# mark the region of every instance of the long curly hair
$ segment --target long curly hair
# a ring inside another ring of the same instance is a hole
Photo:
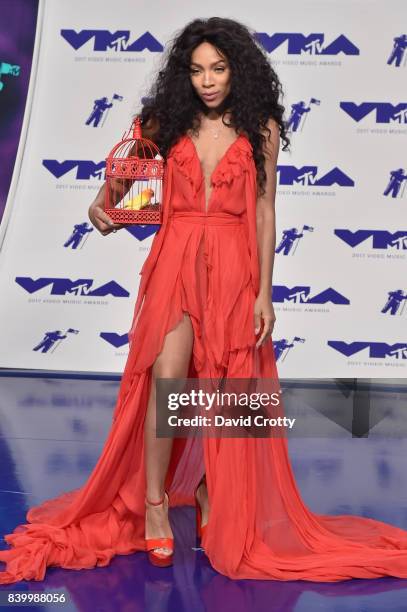
[[[263,148],[266,139],[260,130],[270,131],[266,124],[271,117],[277,122],[284,151],[288,148],[290,141],[286,133],[284,113],[285,109],[280,100],[283,96],[282,87],[277,75],[271,66],[266,53],[246,26],[230,18],[213,17],[206,19],[196,19],[190,22],[170,42],[165,53],[163,65],[150,89],[139,116],[141,120],[143,135],[156,143],[165,158],[172,145],[190,129],[200,129],[200,115],[210,111],[196,93],[190,79],[190,63],[193,50],[204,41],[208,42],[227,58],[231,69],[231,89],[223,104],[230,117],[229,123],[225,123],[224,114],[222,110],[222,120],[225,125],[234,127],[237,133],[245,130],[252,146],[257,175],[257,190],[259,196],[265,194],[266,173],[264,167],[265,159]]]

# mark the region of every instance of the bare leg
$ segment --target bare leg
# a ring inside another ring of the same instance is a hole
[[[193,330],[189,315],[184,313],[183,320],[172,330],[166,335],[161,353],[157,357],[152,370],[152,378],[151,391],[147,408],[144,430],[145,448],[146,483],[146,498],[154,502],[161,500],[164,494],[164,484],[171,454],[173,439],[161,438],[156,438],[156,400],[155,383],[157,378],[185,378],[188,374],[188,368],[192,352],[193,340]],[[172,531],[168,518],[168,508],[166,499],[164,504],[157,506],[146,505],[146,523],[145,538],[173,537]],[[158,552],[167,554],[171,552],[168,548],[156,548]]]
[[[209,501],[207,487],[206,482],[202,482],[198,488],[196,493],[198,502],[201,508],[201,514],[202,512],[201,521],[201,525],[204,526],[207,524],[209,516]]]

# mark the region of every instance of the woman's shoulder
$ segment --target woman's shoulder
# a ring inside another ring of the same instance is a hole
[[[279,138],[279,134],[280,134],[278,122],[277,122],[271,115],[266,122],[265,127],[261,129],[261,133],[265,136],[267,140],[271,140],[272,142]]]

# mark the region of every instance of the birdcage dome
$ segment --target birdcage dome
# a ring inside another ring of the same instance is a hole
[[[134,121],[129,131],[123,135],[122,140],[114,146],[106,159],[106,181],[105,212],[117,223],[129,224],[133,223],[146,224],[162,224],[162,184],[164,173],[164,161],[156,144],[152,141],[142,136],[141,121],[139,115]]]

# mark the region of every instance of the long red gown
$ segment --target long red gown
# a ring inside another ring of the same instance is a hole
[[[193,140],[184,134],[170,150],[165,167],[163,209],[163,223],[154,238],[150,253],[143,266],[130,337],[130,349],[110,430],[100,458],[84,485],[28,510],[26,523],[4,537],[11,548],[0,552],[0,560],[8,564],[0,576],[0,583],[43,579],[48,565],[77,570],[108,565],[114,555],[144,550],[145,479],[143,424],[150,390],[152,365],[162,346],[165,334],[176,326],[186,312],[190,313],[195,339],[189,370],[189,377],[265,377],[278,380],[271,338],[256,350],[252,311],[259,284],[259,268],[256,237],[256,172],[250,141],[242,134],[228,148],[212,174],[208,209],[206,210],[204,177]],[[207,531],[202,543],[213,569],[233,579],[302,580],[332,582],[355,578],[375,578],[388,575],[407,579],[407,531],[373,519],[347,515],[331,516],[314,514],[304,505],[294,479],[285,438],[230,438],[175,438],[166,482],[171,506],[193,504],[193,490],[205,470],[211,507]]]

